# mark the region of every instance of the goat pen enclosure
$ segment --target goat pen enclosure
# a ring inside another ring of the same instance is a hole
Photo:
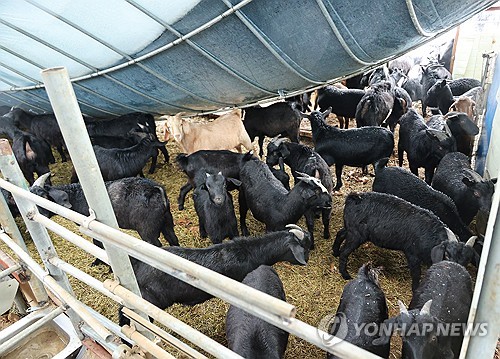
[[[345,283],[337,270],[336,261],[331,254],[332,240],[321,239],[321,226],[317,226],[315,233],[318,239],[316,249],[312,251],[308,265],[304,267],[297,267],[281,263],[275,266],[284,284],[288,302],[297,308],[297,319],[316,327],[324,317],[335,312]],[[398,253],[380,249],[367,244],[355,252],[348,269],[354,273],[359,266],[368,261],[372,261],[376,265],[384,267],[381,277],[381,285],[387,296],[390,315],[398,314],[397,300],[399,299],[408,304],[411,296],[409,275],[404,257]],[[197,247],[206,247],[210,242],[200,239],[197,227],[197,218],[190,198],[186,203],[186,208],[183,212],[176,209],[175,201],[180,187],[185,181],[184,175],[172,164],[163,164],[155,174],[147,176],[166,186],[176,226],[175,228],[182,246]],[[166,311],[180,319],[216,341],[225,344],[224,321],[228,304],[220,299],[213,299],[193,307],[174,305]],[[107,266],[90,267],[93,257],[56,235],[51,235],[60,259],[72,264],[101,281],[112,278]],[[350,191],[365,191],[371,189],[372,177],[362,177],[358,169],[346,168],[344,172],[345,186],[341,194],[334,197],[334,210],[332,215],[331,232],[333,237],[342,225],[342,213],[344,197]],[[96,291],[92,290],[74,278],[70,278],[70,282],[77,298],[102,314],[116,321],[118,305]],[[304,340],[292,336],[289,342],[286,358],[316,358],[325,355],[322,350]],[[70,164],[57,164],[52,166],[54,184],[68,183]],[[252,233],[262,233],[264,229],[262,224],[250,219],[249,227]],[[64,225],[76,232],[79,228],[69,220],[57,217],[56,222]],[[393,339],[392,359],[399,356],[399,342]],[[173,159],[178,151],[175,144],[171,143],[168,146]],[[36,252],[33,243],[27,238],[31,254]],[[395,163],[395,157],[391,157],[391,163]],[[298,223],[304,228],[304,222]]]

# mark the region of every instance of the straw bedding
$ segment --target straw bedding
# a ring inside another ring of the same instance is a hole
[[[332,256],[331,250],[332,242],[337,232],[342,226],[342,218],[344,201],[347,194],[352,191],[370,191],[373,180],[372,176],[362,176],[360,169],[345,167],[343,173],[344,186],[339,193],[334,196],[331,228],[332,240],[323,240],[322,235],[322,224],[317,220],[315,233],[316,239],[316,249],[312,251],[308,265],[303,267],[280,263],[274,266],[283,282],[288,301],[297,307],[297,318],[316,327],[323,317],[336,311],[345,282],[338,272],[338,260]],[[398,252],[380,249],[368,243],[357,250],[351,255],[348,270],[354,274],[363,263],[371,261],[377,266],[383,266],[379,279],[387,298],[390,314],[395,316],[398,312],[397,299],[409,304],[411,297],[411,281],[404,256]],[[171,164],[163,164],[163,157],[159,156],[160,166],[154,174],[146,176],[164,185],[171,203],[171,208],[175,223],[175,231],[182,246],[193,247],[205,247],[211,244],[209,240],[200,239],[198,228],[198,219],[194,210],[191,195],[188,195],[184,211],[177,211],[176,199],[180,188],[185,182],[185,177],[171,160]],[[225,335],[225,314],[229,305],[218,299],[212,299],[204,303],[192,307],[177,305],[171,307],[167,311],[217,341],[226,344]],[[60,257],[102,281],[112,276],[106,266],[89,267],[93,259],[86,253],[56,235],[51,234],[57,251]],[[76,297],[106,316],[116,321],[118,307],[114,302],[70,277]],[[326,354],[314,346],[291,335],[285,358],[323,358]],[[59,162],[51,166],[53,184],[69,183],[71,164]],[[264,226],[250,215],[247,219],[251,233],[264,233]],[[400,340],[394,340],[390,358],[399,358]],[[58,216],[53,218],[57,222],[77,231],[77,227],[72,223]],[[173,160],[179,151],[177,146],[172,140],[167,146]],[[26,237],[24,222],[18,220],[22,232]],[[35,250],[32,241],[28,240],[28,246],[33,254]],[[396,165],[396,158],[394,154],[389,164]],[[305,223],[302,219],[298,224],[305,229]],[[131,234],[137,236],[134,231],[126,231]],[[237,200],[235,201],[236,212],[238,210]],[[370,165],[370,174],[374,173]]]

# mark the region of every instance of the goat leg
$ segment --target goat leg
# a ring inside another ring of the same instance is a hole
[[[178,208],[179,210],[183,210],[184,208],[185,199],[189,191],[191,191],[193,188],[192,184],[188,181],[186,184],[181,187],[177,202],[178,202]]]

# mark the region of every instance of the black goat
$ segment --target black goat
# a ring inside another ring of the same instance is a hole
[[[472,280],[466,269],[459,264],[447,261],[442,261],[432,265],[427,271],[420,286],[415,291],[408,311],[403,303],[399,301],[400,315],[385,321],[383,325],[388,330],[384,333],[391,333],[398,331],[403,339],[402,358],[451,359],[459,357],[465,329],[472,300]],[[374,344],[388,344],[390,340],[390,335],[375,339]]]
[[[423,103],[425,95],[423,91],[423,89],[422,84],[421,84],[419,79],[416,79],[412,78],[403,83],[402,87],[409,95],[412,101],[419,101],[420,99],[421,103]]]
[[[224,177],[229,178],[239,179],[239,175],[244,159],[252,157],[252,151],[245,154],[232,152],[227,150],[201,150],[188,155],[181,153],[176,157],[176,161],[181,170],[187,175],[188,179],[187,183],[182,186],[178,198],[178,206],[179,210],[183,210],[186,196],[190,190],[201,184],[195,183],[197,178],[202,180],[204,176],[198,176],[199,172],[203,172],[216,173],[221,172]]]
[[[359,347],[384,358],[388,358],[389,354],[390,346],[388,342],[381,345],[373,345],[372,341],[381,337],[379,336],[367,336],[365,329],[358,333],[359,329],[363,325],[375,325],[376,332],[379,333],[379,327],[388,317],[388,310],[385,296],[379,284],[377,271],[369,263],[364,265],[359,269],[357,277],[345,285],[342,294],[336,315],[338,323],[330,329],[330,334],[337,336],[342,334],[342,339]],[[338,357],[328,353],[326,359],[337,359]]]
[[[10,192],[2,188],[1,187],[1,192],[6,202],[11,213],[14,218],[20,216],[20,213],[14,198]]]
[[[367,90],[365,94],[357,106],[355,115],[357,127],[372,126],[379,126],[387,119],[391,112],[394,105],[395,96],[394,91],[394,87],[390,81],[383,81],[372,84]]]
[[[153,115],[146,113],[136,112],[123,115],[115,118],[102,120],[90,118],[85,118],[86,127],[90,137],[105,136],[126,137],[131,132],[144,132],[152,135],[155,141],[159,142],[156,133],[156,126]],[[169,160],[169,155],[165,145],[158,148],[163,154],[166,164]],[[153,173],[155,169],[157,161],[157,153],[153,157],[149,173]]]
[[[30,133],[18,129],[14,124],[14,119],[10,113],[0,117],[0,136],[6,137],[11,141],[12,151],[26,180],[31,184],[34,182],[34,172],[39,176],[50,171],[48,165],[55,162],[50,146],[47,142]]]
[[[390,81],[390,75],[389,70],[386,64],[383,65],[378,67],[372,70],[368,78],[368,86],[371,86],[378,83],[386,81]]]
[[[308,234],[295,225],[291,225],[287,230],[265,234],[258,237],[241,238],[204,248],[166,247],[162,247],[164,250],[238,281],[242,281],[246,275],[262,265],[272,265],[278,262],[285,261],[297,265],[306,265],[309,257],[310,241]],[[140,290],[143,298],[161,309],[165,309],[176,303],[188,305],[195,305],[210,299],[212,295],[194,287],[162,271],[136,259],[132,258],[131,260]],[[126,325],[128,321],[119,310],[120,325]]]
[[[481,81],[471,78],[461,78],[459,79],[446,81],[446,83],[449,87],[453,96],[458,96],[462,95],[466,93],[472,89],[481,86]],[[437,97],[431,93],[427,99],[427,105],[433,107],[438,107]],[[428,91],[431,89],[429,87]],[[441,112],[444,114],[446,112]]]
[[[130,177],[142,174],[142,170],[149,159],[157,154],[157,149],[165,145],[165,143],[155,140],[151,134],[145,134],[143,139],[137,144],[131,147],[123,149],[117,148],[105,148],[98,146],[93,146],[95,154],[102,176],[105,181],[115,180],[121,178]],[[78,181],[76,173],[73,169],[71,181],[73,183]]]
[[[299,133],[301,118],[300,112],[295,102],[279,102],[266,107],[251,107],[245,109],[244,119],[243,124],[252,142],[258,136],[259,150],[259,155],[262,159],[263,153],[263,142],[265,136],[272,137],[280,135],[288,137],[292,141],[298,143],[300,140]]]
[[[412,278],[412,288],[416,289],[419,283],[422,263],[429,264],[442,260],[446,254],[450,260],[466,265],[476,259],[472,241],[466,244],[458,242],[454,234],[430,211],[414,205],[398,197],[388,194],[373,192],[366,193],[350,193],[346,199],[344,210],[344,226],[337,234],[333,247],[333,256],[339,256],[339,270],[344,279],[351,279],[346,268],[349,255],[362,244],[369,241],[380,247],[404,252]],[[344,246],[340,246],[345,241]]]
[[[456,142],[451,133],[432,129],[425,124],[424,120],[414,109],[410,109],[406,114],[401,117],[400,124],[398,147],[398,158],[399,166],[402,166],[404,153],[406,151],[411,172],[418,176],[418,168],[423,167],[425,170],[425,181],[430,185],[436,167],[443,156],[450,152],[456,151]]]
[[[446,125],[455,139],[458,152],[462,152],[468,156],[472,155],[474,139],[474,136],[479,133],[479,127],[468,117],[466,113],[460,112],[448,112],[445,116],[437,115],[432,116],[427,122],[428,127],[442,131],[446,131]]]
[[[427,92],[427,96],[426,97],[428,100],[427,104],[429,105],[431,103],[438,107],[441,113],[444,114],[448,113],[450,106],[454,103],[455,99],[453,95],[449,85],[448,85],[446,80],[440,80],[435,83]]]
[[[299,110],[304,112],[309,111],[309,108],[312,107],[311,98],[312,91],[308,92],[305,92],[299,95],[294,96],[286,99],[286,101],[292,102],[296,103]]]
[[[440,64],[431,64],[425,67],[422,67],[422,77],[421,81],[422,87],[422,92],[424,99],[422,102],[422,113],[424,117],[426,114],[426,110],[427,106],[431,106],[428,101],[428,91],[438,80],[445,79],[451,79],[451,74]]]
[[[335,164],[336,180],[336,185],[334,189],[338,191],[342,185],[342,180],[341,178],[343,166],[364,167],[375,162],[381,158],[390,156],[394,147],[394,138],[392,133],[388,130],[384,128],[376,126],[372,126],[353,129],[340,129],[327,125],[324,120],[329,114],[329,110],[322,113],[315,111],[310,114],[301,114],[310,120],[312,129],[312,138],[315,145],[315,150],[325,161],[330,166]]]
[[[143,240],[157,246],[161,246],[159,239],[160,231],[171,246],[176,246],[180,245],[174,231],[173,218],[170,211],[170,204],[163,186],[151,180],[137,177],[131,177],[105,183],[118,224],[120,228],[136,230]],[[89,215],[89,208],[80,184],[73,184],[57,186],[50,186],[45,184],[45,180],[50,174],[46,174],[37,179],[31,188],[31,192],[87,216]],[[41,214],[49,217],[54,214],[43,208],[39,208]]]
[[[468,240],[473,234],[463,222],[452,199],[446,195],[434,189],[419,178],[407,170],[400,167],[386,167],[389,158],[384,158],[376,163],[375,168],[375,179],[373,183],[373,191],[391,194],[403,199],[413,204],[431,211],[458,236],[459,239],[464,242]]]
[[[58,124],[54,114],[46,114],[38,115],[27,112],[19,108],[13,108],[7,116],[12,117],[16,126],[33,134],[39,138],[45,140],[47,143],[56,148],[61,157],[62,163],[67,160],[66,155],[64,150],[65,146],[64,140]]]
[[[274,231],[283,229],[287,223],[296,223],[306,212],[321,208],[332,208],[332,199],[330,194],[317,178],[304,174],[300,174],[299,181],[289,193],[272,174],[267,165],[258,159],[248,159],[241,169],[239,178],[242,183],[239,194],[240,216],[240,225],[243,235],[250,234],[246,225],[246,216],[249,208],[256,220],[265,223],[267,231]],[[307,224],[312,244],[310,248],[314,248],[314,218],[306,217]]]
[[[382,126],[387,127],[394,133],[396,125],[399,124],[400,119],[412,106],[412,100],[409,94],[403,88],[399,87],[394,87],[394,103],[391,111],[387,118],[381,123]]]
[[[205,173],[204,183],[194,189],[193,199],[195,210],[199,218],[199,226],[200,236],[203,238],[209,237],[214,245],[222,242],[224,238],[232,239],[239,235],[237,225],[237,220],[235,215],[232,197],[227,190],[226,180],[231,182],[237,186],[241,185],[240,181],[230,178],[225,178],[220,172],[216,174]]]
[[[330,107],[332,108],[331,113],[335,114],[339,119],[340,128],[349,128],[349,119],[355,118],[357,106],[365,94],[365,91],[360,89],[348,89],[340,88],[334,85],[331,85],[317,90],[317,95],[314,107],[315,111],[318,106],[321,112],[325,111]]]
[[[333,183],[331,173],[329,167],[321,156],[311,148],[304,145],[287,142],[282,139],[272,141],[268,144],[266,162],[269,166],[273,166],[279,163],[281,159],[289,166],[294,176],[294,184],[299,182],[299,173],[304,173],[314,177],[318,178],[326,189],[331,194],[333,190]],[[324,239],[330,238],[329,226],[332,209],[321,209],[324,232]],[[312,211],[305,214],[307,223],[314,222],[315,213]]]
[[[230,306],[227,313],[226,320],[226,335],[228,343],[228,348],[235,352],[244,358],[252,358],[256,359],[263,358],[276,359],[283,358],[287,346],[289,333],[262,320],[235,306]],[[262,265],[248,274],[247,274],[242,283],[279,299],[286,301],[283,285],[277,273],[272,267],[266,265]]]
[[[31,134],[23,131],[17,130],[12,139],[12,150],[22,172],[25,178],[31,186],[34,181],[34,173],[40,176],[50,171],[49,164],[55,162],[50,146],[46,142]]]
[[[453,200],[464,223],[468,225],[476,215],[479,210],[489,214],[492,202],[492,198],[494,190],[494,183],[497,180],[485,180],[476,172],[471,169],[469,159],[467,156],[459,152],[455,152],[446,155],[441,161],[437,168],[432,183],[432,187],[446,194]]]

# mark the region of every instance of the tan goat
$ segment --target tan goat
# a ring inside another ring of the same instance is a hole
[[[242,112],[239,108],[227,113],[208,123],[190,122],[182,118],[183,113],[179,113],[174,117],[170,117],[167,121],[170,134],[180,146],[182,151],[188,154],[201,150],[232,150],[236,149],[238,152],[242,152],[253,149],[251,141],[244,127],[241,117]]]
[[[454,103],[450,106],[449,111],[463,112],[467,114],[470,119],[475,122],[475,106],[476,104],[474,100],[467,96],[461,96],[456,99]]]

